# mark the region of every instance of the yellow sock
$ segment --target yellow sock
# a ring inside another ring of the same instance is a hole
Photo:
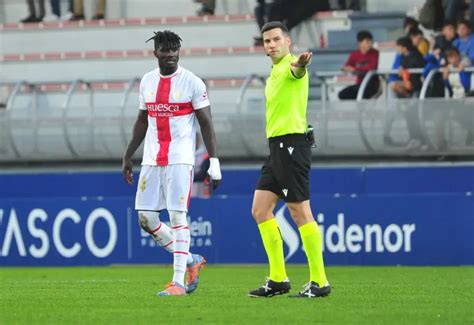
[[[269,262],[270,272],[269,278],[273,281],[280,282],[287,278],[285,266],[284,256],[283,249],[283,243],[278,225],[278,224],[275,218],[266,221],[258,224],[258,226],[268,258]]]
[[[311,222],[299,227],[300,234],[306,254],[310,270],[310,280],[318,283],[320,287],[325,286],[327,280],[325,272],[322,251],[322,239],[320,230],[316,222]]]

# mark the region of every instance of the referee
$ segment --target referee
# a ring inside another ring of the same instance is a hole
[[[325,274],[322,252],[322,238],[319,228],[312,215],[309,198],[309,173],[311,166],[311,147],[312,131],[308,131],[306,116],[309,82],[306,68],[312,58],[312,52],[305,52],[296,57],[290,53],[291,40],[286,26],[277,20],[264,25],[261,31],[266,55],[272,59],[272,71],[267,81],[265,90],[266,104],[266,135],[269,141],[270,155],[263,166],[254,195],[252,210],[252,214],[257,223],[269,261],[270,274],[263,286],[249,292],[250,297],[268,297],[288,293],[291,287],[285,268],[282,237],[273,211],[278,201],[282,198],[286,203],[292,217],[298,228],[307,257],[310,271],[310,280],[300,292],[289,297],[311,298],[327,296],[331,290]]]

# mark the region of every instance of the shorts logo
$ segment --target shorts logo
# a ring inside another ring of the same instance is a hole
[[[290,155],[292,155],[292,153],[294,149],[293,147],[289,147],[287,148]]]
[[[288,189],[282,189],[282,191],[286,198],[288,191]]]
[[[184,197],[180,197],[180,202],[181,204],[184,203]]]
[[[143,192],[146,190],[147,185],[147,181],[146,177],[142,177],[139,182],[139,189],[142,193]]]

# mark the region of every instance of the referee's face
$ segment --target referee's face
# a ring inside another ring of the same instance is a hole
[[[283,32],[281,28],[274,28],[263,33],[264,48],[266,55],[270,57],[274,63],[277,62],[290,53],[290,49],[291,41],[288,35]]]

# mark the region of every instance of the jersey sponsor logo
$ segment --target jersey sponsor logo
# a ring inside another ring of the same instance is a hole
[[[179,111],[180,108],[178,104],[174,104],[158,103],[160,104],[152,103],[148,103],[147,106],[148,111],[155,112],[175,112]]]
[[[146,105],[148,112],[149,117],[167,117],[180,116],[189,114],[193,113],[193,107],[191,102],[184,103],[147,103]]]

